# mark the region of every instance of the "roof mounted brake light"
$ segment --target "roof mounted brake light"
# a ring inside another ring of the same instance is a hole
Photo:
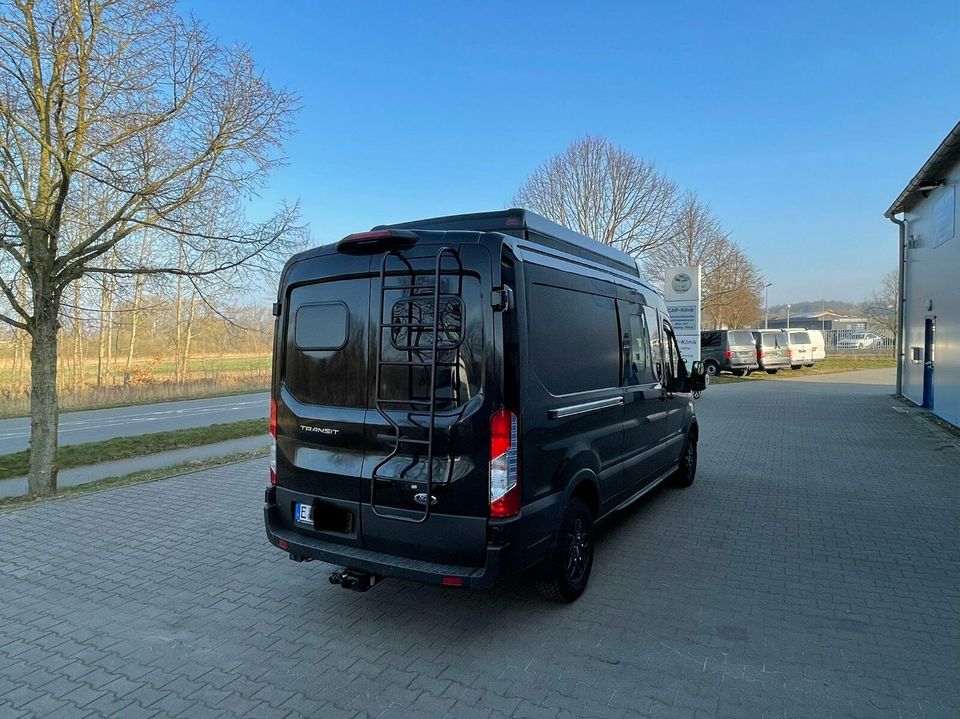
[[[396,249],[408,247],[416,243],[418,236],[414,231],[395,229],[385,229],[351,234],[340,240],[337,244],[337,250],[341,252],[365,252],[386,249]]]

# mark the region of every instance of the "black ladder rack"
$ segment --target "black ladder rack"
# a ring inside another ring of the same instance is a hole
[[[394,433],[392,450],[372,471],[370,487],[371,510],[379,517],[412,523],[422,523],[429,519],[434,478],[434,462],[436,446],[437,397],[436,384],[438,367],[454,368],[452,399],[454,406],[460,407],[460,373],[459,348],[463,340],[463,326],[465,315],[462,298],[463,288],[463,266],[457,251],[450,247],[442,247],[436,254],[432,284],[418,284],[416,272],[410,262],[397,250],[385,253],[381,261],[375,396],[375,408],[390,425]],[[426,455],[426,481],[424,511],[418,518],[378,510],[376,500],[377,482],[395,481],[417,463],[424,447]],[[390,399],[385,396],[382,380],[384,367],[406,367],[408,371],[408,388],[413,395],[413,373],[415,368],[427,368],[429,372],[429,395],[427,399]],[[451,300],[459,304],[460,323],[456,343],[439,343],[439,334],[444,328],[441,321],[441,300]],[[412,293],[393,305],[405,302],[409,305],[406,321],[396,321],[392,307],[389,322],[384,319],[386,292],[398,290]],[[422,448],[415,453],[411,462],[398,476],[383,476],[380,471],[397,456],[403,445],[413,445]],[[456,292],[441,292],[444,257],[452,258],[456,263]],[[388,285],[388,261],[395,256],[403,265],[402,275],[409,279],[409,283]],[[416,299],[432,302],[432,322],[423,322],[421,318],[413,318]],[[413,427],[402,426],[388,411],[390,404],[417,407],[407,411],[407,423]],[[394,348],[406,354],[407,360],[384,359],[384,342],[392,343]],[[393,344],[394,333],[405,330],[407,345]],[[456,361],[442,362],[439,355],[444,352],[457,352]],[[429,347],[422,347],[417,343],[425,331],[431,333]],[[426,432],[426,439],[404,435],[413,428]],[[452,462],[447,461],[447,472],[449,477]],[[385,339],[384,330],[389,331]]]

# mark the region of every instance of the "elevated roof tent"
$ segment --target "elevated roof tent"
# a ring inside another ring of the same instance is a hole
[[[373,227],[373,230],[390,229],[405,229],[498,232],[522,238],[532,243],[541,245],[586,260],[594,262],[633,276],[646,283],[634,258],[627,254],[553,222],[531,211],[519,207],[500,211],[447,216]]]

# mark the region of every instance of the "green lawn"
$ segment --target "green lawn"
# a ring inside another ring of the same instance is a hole
[[[99,442],[86,443],[61,447],[58,452],[59,468],[64,469],[108,461],[148,455],[168,450],[192,447],[268,433],[268,419],[254,419],[230,423],[214,424],[207,426],[110,439]],[[27,474],[29,467],[29,449],[19,452],[0,456],[0,480]]]

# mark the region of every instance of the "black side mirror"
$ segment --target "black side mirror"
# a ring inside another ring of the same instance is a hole
[[[706,388],[708,381],[703,361],[696,361],[692,363],[690,373],[687,379],[687,390],[697,395]]]

